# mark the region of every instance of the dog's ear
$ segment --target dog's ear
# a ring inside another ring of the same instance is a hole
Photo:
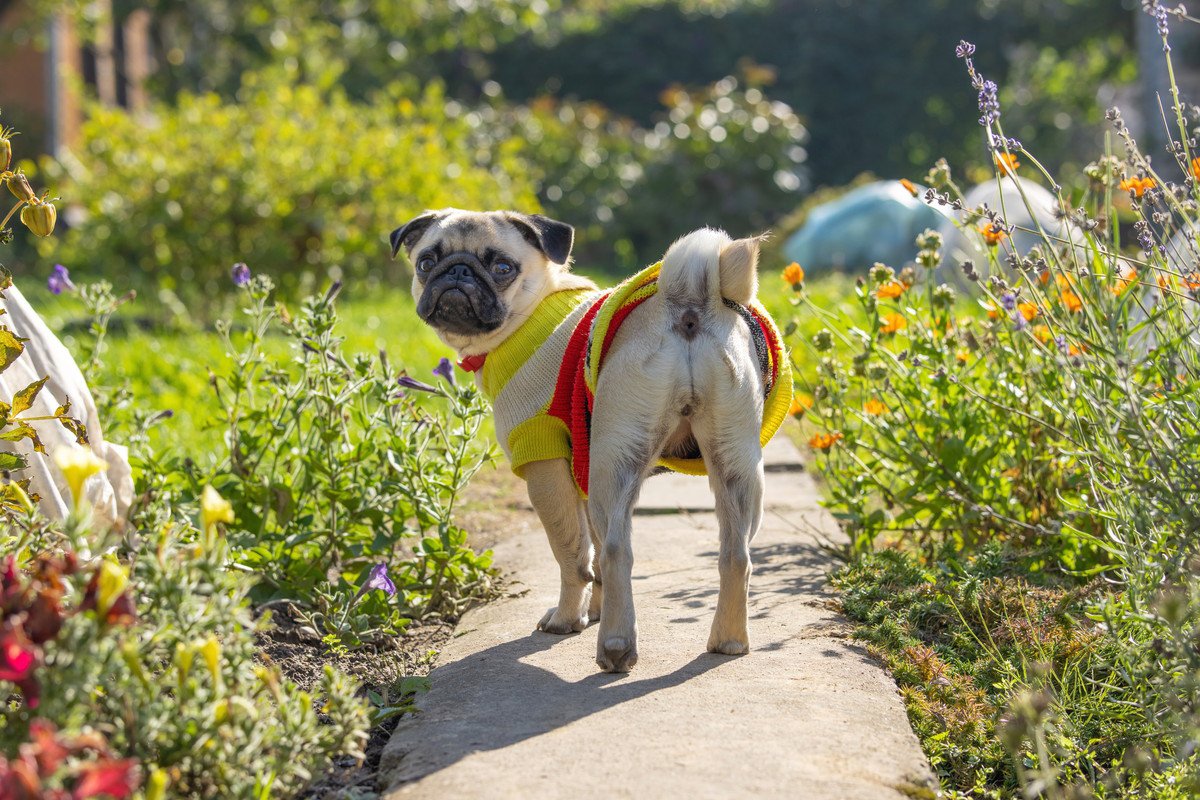
[[[573,227],[540,214],[510,214],[507,218],[521,233],[523,237],[542,252],[551,262],[564,265],[568,263],[573,245],[574,231]]]
[[[394,230],[390,235],[392,258],[394,259],[402,246],[409,251],[428,227],[444,215],[444,212],[428,211]]]
[[[744,305],[750,304],[757,292],[757,265],[760,246],[769,236],[769,232],[758,236],[735,240],[726,244],[719,253],[719,277],[722,296]]]

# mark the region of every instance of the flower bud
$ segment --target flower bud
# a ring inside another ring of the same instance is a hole
[[[19,200],[30,204],[36,200],[36,196],[24,173],[19,172],[10,174],[5,183],[12,194]]]
[[[832,332],[827,329],[823,329],[815,334],[813,338],[814,347],[819,351],[827,351],[833,348],[833,337]]]
[[[21,211],[20,217],[21,221],[31,232],[40,237],[48,237],[54,231],[57,219],[57,212],[53,203],[43,202],[24,206]]]
[[[12,150],[10,138],[6,135],[0,135],[0,170],[7,170],[11,162]]]
[[[150,774],[146,782],[145,795],[145,800],[163,800],[168,782],[168,777],[166,772],[160,768],[155,768]]]

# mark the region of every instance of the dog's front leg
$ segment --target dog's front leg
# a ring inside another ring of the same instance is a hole
[[[567,634],[583,630],[589,622],[589,600],[591,595],[593,547],[586,516],[586,505],[577,492],[567,460],[553,459],[526,464],[524,475],[527,481],[530,500],[539,516],[560,569],[561,582],[558,607],[548,611],[537,625],[538,629],[555,634]]]

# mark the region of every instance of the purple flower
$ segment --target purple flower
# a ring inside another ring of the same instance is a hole
[[[252,276],[251,271],[247,264],[239,262],[234,264],[231,270],[231,275],[233,283],[239,287],[245,287],[250,281]]]
[[[456,381],[454,367],[453,363],[447,358],[444,357],[439,360],[437,367],[432,370],[433,374],[441,377],[447,381],[451,386],[456,386]]]
[[[1014,294],[1007,292],[1001,295],[1000,300],[1002,307],[1007,311],[1012,311],[1016,309],[1017,302]]]
[[[979,86],[978,103],[979,109],[982,113],[980,124],[985,126],[998,120],[1000,116],[1000,107],[998,99],[998,88],[995,82],[990,80],[984,80]]]
[[[364,590],[379,589],[383,591],[389,596],[393,596],[397,593],[397,588],[388,575],[387,567],[386,563],[381,562],[371,568],[364,586]]]
[[[405,388],[432,393],[437,393],[440,391],[435,387],[415,379],[407,375],[402,375],[398,380],[399,385]]]
[[[47,282],[49,290],[55,295],[59,295],[65,290],[70,291],[74,291],[76,287],[71,280],[67,268],[60,264],[58,264],[53,267],[52,273]]]
[[[969,58],[974,55],[976,48],[974,44],[962,39],[956,48],[956,56],[961,59]]]

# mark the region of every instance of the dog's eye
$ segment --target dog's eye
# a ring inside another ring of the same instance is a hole
[[[417,267],[420,272],[429,272],[435,265],[435,260],[429,256],[424,256],[418,262]]]
[[[514,269],[512,265],[504,261],[498,261],[493,265],[492,269],[496,274],[503,275],[510,274]]]

